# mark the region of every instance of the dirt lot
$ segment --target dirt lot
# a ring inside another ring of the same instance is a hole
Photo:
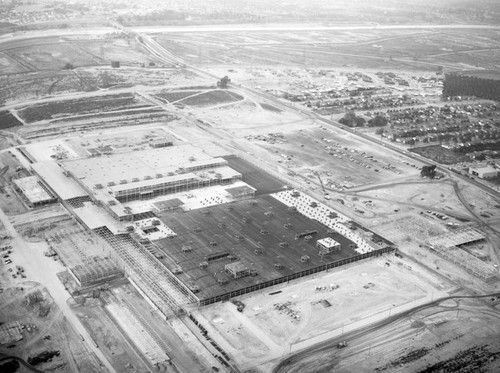
[[[28,176],[24,170],[19,172],[16,171],[17,168],[22,166],[15,157],[14,158],[10,152],[2,152],[0,155],[0,167],[3,171],[3,173],[0,177],[0,207],[7,215],[15,215],[27,211],[26,207],[11,186],[11,179],[26,176]]]
[[[3,88],[0,92],[0,102],[11,103],[52,95],[62,95],[74,92],[83,92],[96,91],[105,84],[114,89],[138,86],[154,86],[183,87],[195,84],[213,85],[215,81],[201,79],[191,72],[154,67],[141,68],[124,66],[119,69],[113,69],[103,66],[80,68],[73,70],[51,71],[39,71],[28,74],[0,75],[0,84]]]
[[[0,112],[0,128],[1,130],[22,125],[22,123],[14,116],[10,112],[6,111],[2,111],[4,112]]]
[[[150,142],[156,140],[168,139],[174,143],[181,141],[175,135],[166,128],[157,126],[148,126],[148,128],[132,128],[128,130],[122,129],[119,130],[115,129],[102,130],[97,134],[90,134],[86,136],[77,136],[64,139],[64,143],[68,144],[79,156],[87,156],[90,149],[105,152],[125,152],[133,150],[141,150],[150,149]]]
[[[267,372],[271,361],[312,344],[343,333],[374,318],[384,317],[401,309],[444,294],[452,289],[449,285],[433,278],[433,276],[417,268],[410,270],[407,264],[391,257],[363,261],[285,285],[270,288],[259,294],[252,294],[239,298],[246,306],[242,314],[237,312],[235,306],[229,302],[208,306],[194,313],[209,332],[243,369],[253,368],[257,371]],[[338,289],[331,290],[332,286],[340,285]]]
[[[42,40],[10,42],[2,43],[3,53],[12,60],[31,71],[44,70],[62,70],[65,64],[69,63],[75,67],[91,66],[108,64],[116,60],[124,64],[138,65],[142,64],[146,65],[153,61],[158,62],[145,54],[141,47],[132,39],[123,39],[114,34],[102,39],[94,38],[86,34],[86,37],[76,36],[61,38],[51,38],[47,37]],[[4,60],[4,70],[10,68],[10,61]]]
[[[221,104],[230,103],[244,99],[239,95],[233,92],[225,90],[215,90],[213,91],[205,92],[198,94],[191,95],[191,96],[177,101],[178,105],[179,104],[190,106],[209,106],[217,104]]]
[[[106,357],[110,360],[115,369],[120,372],[148,372],[149,368],[142,360],[142,359],[137,353],[132,343],[125,338],[106,312],[102,309],[100,300],[91,298],[86,301],[84,305],[73,305],[74,312],[76,313],[87,330],[89,330],[95,341],[105,353]]]
[[[22,340],[5,344],[0,346],[0,351],[5,354],[19,356],[43,371],[73,371],[100,372],[101,368],[81,343],[80,338],[63,317],[47,292],[41,285],[31,282],[19,282],[14,286],[5,288],[2,297],[3,301],[0,310],[0,318],[2,323],[20,322],[21,330]]]
[[[94,98],[72,100],[68,100],[37,105],[28,107],[18,111],[20,116],[27,122],[30,123],[68,116],[79,115],[85,114],[118,110],[126,108],[144,108],[150,106],[136,99],[132,94],[118,94],[120,95],[98,96]]]

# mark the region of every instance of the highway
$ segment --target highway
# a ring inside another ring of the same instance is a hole
[[[382,25],[378,24],[364,25],[341,25],[334,26],[312,25],[307,26],[294,24],[270,25],[261,25],[250,24],[246,25],[221,25],[199,26],[152,26],[131,27],[130,30],[139,33],[146,33],[150,34],[159,33],[205,33],[228,32],[268,32],[291,31],[359,31],[368,30],[372,31],[381,30],[411,30],[434,29],[441,30],[454,29],[452,30],[462,29],[473,30],[471,29],[482,30],[487,29],[496,30],[500,29],[499,25],[476,25],[444,24],[437,25],[427,24],[403,25]]]

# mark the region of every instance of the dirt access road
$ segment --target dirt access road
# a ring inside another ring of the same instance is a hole
[[[0,220],[6,228],[7,234],[13,237],[12,245],[14,248],[14,252],[12,256],[14,262],[23,266],[29,279],[43,284],[47,289],[64,316],[75,330],[79,334],[83,337],[87,349],[95,355],[100,361],[100,365],[110,373],[117,373],[98,347],[91,343],[92,339],[84,327],[76,316],[71,310],[67,302],[69,295],[57,276],[57,273],[65,269],[58,263],[44,256],[43,251],[47,249],[45,243],[26,243],[14,228],[8,216],[0,209]]]

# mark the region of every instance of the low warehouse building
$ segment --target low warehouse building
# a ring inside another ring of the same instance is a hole
[[[39,178],[36,176],[30,176],[28,177],[22,178],[14,180],[14,182],[16,189],[29,207],[41,206],[46,204],[55,202],[56,198],[52,194]]]
[[[330,253],[334,251],[339,251],[341,248],[341,244],[330,237],[326,237],[317,241],[316,246],[321,250],[325,252]]]
[[[499,171],[491,166],[485,166],[483,167],[469,168],[469,173],[482,179],[488,179],[497,177]]]

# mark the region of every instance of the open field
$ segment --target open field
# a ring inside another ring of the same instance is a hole
[[[317,371],[328,371],[332,369],[343,372],[441,372],[445,371],[462,372],[494,372],[498,370],[499,364],[500,346],[498,342],[498,316],[491,312],[484,299],[471,300],[459,298],[434,303],[434,305],[400,317],[394,316],[391,323],[358,333],[345,335],[349,340],[348,348],[340,350],[333,344],[324,344],[300,354],[297,358],[292,357],[272,371],[277,372],[301,372],[313,369]]]
[[[29,71],[29,69],[25,67],[21,64],[15,60],[10,57],[6,53],[0,52],[0,75],[9,74],[24,73]]]
[[[152,67],[143,68],[139,67],[122,67],[118,69],[100,66],[96,67],[80,68],[73,70],[45,71],[38,71],[27,74],[0,75],[0,84],[3,88],[0,92],[0,102],[14,103],[19,100],[23,101],[35,98],[39,98],[50,95],[62,95],[74,92],[91,92],[107,86],[113,89],[141,86],[155,86],[184,87],[195,84],[214,85],[213,80],[198,79],[196,74],[186,70],[181,71],[177,70]]]
[[[245,137],[254,147],[247,147],[254,153],[260,156],[268,162],[277,162],[286,172],[297,180],[304,179],[308,183],[318,184],[318,173],[325,188],[341,190],[347,188],[379,182],[395,177],[400,178],[417,174],[417,169],[404,162],[402,158],[394,153],[374,147],[350,134],[325,127],[321,128],[298,130],[288,130],[278,127],[278,132],[257,134],[255,130],[253,135],[249,135]]]
[[[119,61],[125,65],[147,65],[152,62],[160,63],[155,59],[147,56],[134,39],[108,38],[94,38],[87,36],[70,36],[65,38],[53,37],[46,37],[33,40],[17,41],[6,41],[0,44],[0,49],[10,60],[3,61],[0,73],[19,72],[43,70],[62,70],[67,63],[77,67],[95,66],[108,64],[112,61]],[[16,64],[24,70],[16,69]]]
[[[0,112],[0,130],[23,125],[22,124],[12,113],[11,113],[7,111],[4,111]]]
[[[193,95],[177,101],[177,103],[184,105],[191,106],[206,106],[218,104],[232,103],[233,102],[242,100],[242,97],[230,91],[222,90],[216,90],[214,91],[204,92],[197,95]]]
[[[470,161],[470,158],[464,155],[456,153],[449,149],[444,148],[440,145],[430,145],[428,146],[418,147],[411,149],[411,151],[421,155],[428,159],[433,160],[439,163],[446,164],[453,164]]]
[[[30,123],[64,117],[69,117],[76,115],[114,111],[125,109],[136,108],[136,109],[149,107],[149,105],[142,102],[131,94],[116,94],[118,95],[100,96],[84,100],[80,99],[55,102],[28,107],[24,109],[19,110],[19,114],[26,122]]]
[[[197,95],[201,93],[200,91],[186,90],[188,91],[162,91],[153,95],[156,97],[164,100],[167,102],[172,103],[176,103],[179,101],[181,101],[186,98],[193,95]]]
[[[134,39],[124,38],[115,38],[117,39],[100,40],[71,40],[71,43],[80,49],[89,53],[96,58],[98,62],[108,64],[112,61],[120,61],[120,64],[136,66],[143,64],[147,66],[151,62],[156,65],[156,64],[161,65],[159,61],[146,53],[142,47]]]
[[[205,299],[292,274],[358,255],[349,245],[353,242],[337,233],[327,234],[328,228],[316,221],[296,213],[290,213],[284,205],[270,196],[264,196],[253,200],[249,200],[161,217],[162,221],[178,235],[174,238],[161,240],[159,243],[166,255],[165,263],[172,271],[177,264],[184,271],[178,277],[189,286],[197,285],[200,291],[197,295],[200,299]],[[234,279],[224,273],[224,266],[229,263],[227,255],[232,255],[246,267],[256,271],[258,275]],[[323,258],[318,255],[319,250],[316,246],[316,240],[329,236],[340,243],[343,248]],[[297,233],[312,232],[312,239],[296,238]],[[224,258],[211,261],[210,257],[219,254],[226,254]],[[208,268],[203,269],[198,266],[202,261],[208,261]],[[192,252],[182,252],[184,246],[192,247]],[[218,284],[219,278],[228,280],[227,284]],[[305,262],[301,261],[303,255],[309,256],[309,260]],[[279,247],[280,242],[286,242],[288,247]],[[288,229],[283,224],[292,224]],[[262,250],[257,255],[254,250]]]
[[[304,65],[308,67],[327,66],[331,67],[354,66],[362,68],[435,70],[440,66],[453,66],[457,68],[474,67],[477,61],[474,53],[478,51],[498,48],[494,31],[485,30],[463,31],[436,31],[430,30],[361,30],[339,31],[326,30],[274,32],[258,31],[242,31],[220,32],[208,36],[195,33],[171,33],[166,36],[156,36],[157,40],[168,50],[192,63],[200,65],[228,64],[237,65]],[[488,69],[499,66],[493,57],[486,59],[484,55],[480,60]]]

